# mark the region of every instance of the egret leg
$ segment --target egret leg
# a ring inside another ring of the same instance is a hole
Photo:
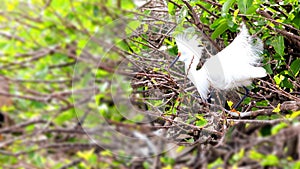
[[[193,94],[190,94],[194,97],[200,99],[202,99],[201,96]],[[211,103],[211,97],[212,99],[211,95],[207,98],[206,102]]]
[[[193,97],[201,99],[201,96],[195,94],[191,94]]]
[[[234,109],[238,108],[239,106],[244,100],[248,95],[249,93],[249,89],[244,86],[242,87],[245,89],[245,93],[241,100],[236,104],[235,103]]]
[[[212,100],[212,96],[210,94],[206,101],[211,104]]]

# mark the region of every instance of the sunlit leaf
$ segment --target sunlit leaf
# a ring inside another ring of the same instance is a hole
[[[144,169],[150,169],[151,165],[148,163],[150,162],[144,161],[143,164]]]
[[[164,169],[173,169],[171,165],[167,165],[167,166],[161,168]]]
[[[271,67],[271,64],[267,64],[263,66],[268,74],[273,74],[273,71]]]
[[[290,66],[290,69],[294,77],[295,77],[299,74],[300,66],[300,59],[298,58],[292,62]]]
[[[255,160],[260,160],[264,158],[264,155],[254,150],[250,150],[249,154],[249,158]]]
[[[178,153],[182,152],[185,148],[185,146],[178,146],[178,148],[176,150],[177,154]]]
[[[229,27],[226,20],[224,21],[226,22],[221,22],[220,24],[215,30],[212,34],[211,37],[212,39],[216,39],[218,37],[228,29]]]
[[[54,122],[59,125],[60,125],[71,120],[72,118],[76,117],[75,113],[72,111],[66,111],[62,113],[61,113],[58,117],[54,119]]]
[[[121,8],[128,10],[136,8],[135,7],[135,5],[132,0],[121,0]]]
[[[280,103],[279,103],[276,108],[274,108],[272,112],[277,113],[281,112],[280,111],[280,105],[281,107]]]
[[[275,36],[272,41],[271,44],[274,48],[277,53],[281,56],[284,56],[284,51],[285,47],[284,42],[284,37],[282,36]]]
[[[220,157],[218,158],[214,161],[212,163],[208,164],[208,169],[212,169],[217,168],[222,166],[223,162],[223,161]]]
[[[94,149],[90,149],[92,150],[85,151],[81,151],[77,152],[77,156],[78,156],[86,160],[87,162],[89,160],[94,153]]]
[[[293,25],[297,28],[300,29],[300,12],[298,12],[297,14],[296,12],[294,19],[292,21]]]
[[[253,5],[253,4],[249,7],[248,8],[246,12],[247,16],[248,15],[255,13],[256,11],[260,6],[256,4],[257,5]]]
[[[174,15],[175,15],[176,9],[175,5],[173,3],[169,2],[168,3],[168,10],[169,14]]]
[[[113,155],[113,153],[109,150],[107,149],[103,151],[102,150],[100,154],[103,156],[105,156],[112,157]]]
[[[227,101],[227,103],[230,109],[232,109],[233,103],[232,101]]]
[[[141,22],[137,20],[133,20],[135,21],[130,21],[127,26],[125,30],[127,34],[129,34],[137,29],[141,24]]]
[[[278,74],[274,76],[274,79],[277,86],[279,86],[283,80],[285,78],[283,77],[285,76],[281,75]]]
[[[300,116],[300,111],[296,111],[292,113],[289,118],[292,118],[293,119],[299,116]]]
[[[226,0],[226,1],[223,5],[222,7],[221,14],[223,17],[227,15],[228,13],[230,8],[236,0]]]
[[[237,0],[238,4],[238,7],[241,12],[241,13],[246,14],[247,14],[247,10],[252,6],[253,0]]]
[[[263,100],[255,103],[257,104],[255,105],[260,106],[268,106],[269,105],[269,101],[267,100]]]
[[[292,169],[299,169],[300,167],[300,161],[298,161],[294,164],[293,165]]]
[[[206,125],[207,124],[207,120],[202,116],[198,114],[197,113],[196,117],[198,120],[196,122],[196,126],[197,126],[201,127]]]
[[[282,122],[278,124],[273,127],[272,126],[271,133],[273,135],[277,134],[280,130],[287,127],[288,125],[286,123]]]
[[[277,166],[279,164],[279,160],[277,156],[275,155],[274,155],[270,154],[272,155],[267,155],[262,161],[262,163],[261,161],[262,166]]]
[[[239,9],[238,9],[234,11],[233,20],[234,23],[236,23],[236,20],[239,13]]]
[[[172,165],[176,162],[175,161],[173,158],[167,157],[161,157],[160,160],[163,164],[167,164],[168,166],[172,168],[171,165]]]

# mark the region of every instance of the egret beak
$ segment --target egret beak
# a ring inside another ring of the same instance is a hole
[[[173,60],[169,67],[171,68],[178,60],[180,56],[180,54],[178,54],[174,61]]]

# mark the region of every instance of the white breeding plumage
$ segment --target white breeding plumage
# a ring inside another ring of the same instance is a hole
[[[171,67],[178,60],[185,63],[185,69],[187,76],[193,83],[196,87],[202,99],[205,101],[208,96],[210,86],[220,90],[225,90],[250,85],[254,78],[266,77],[266,70],[262,67],[257,67],[261,59],[261,55],[263,51],[263,42],[258,38],[254,38],[248,34],[248,30],[244,24],[242,24],[241,31],[238,36],[234,39],[232,43],[220,52],[208,59],[201,68],[200,70],[195,70],[201,57],[203,48],[198,47],[198,44],[196,40],[196,36],[188,40],[185,35],[180,35],[175,38],[178,49],[178,57],[172,62]]]

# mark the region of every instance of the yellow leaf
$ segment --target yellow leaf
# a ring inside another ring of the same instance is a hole
[[[151,80],[154,84],[158,84],[154,78],[151,78]]]
[[[238,169],[238,167],[236,163],[235,165],[233,165],[232,169]]]
[[[156,72],[160,70],[160,68],[153,68],[153,71]]]
[[[106,156],[111,157],[112,156],[112,152],[108,150],[104,150],[106,151],[101,151],[101,156]]]
[[[281,112],[280,111],[280,102],[277,106],[272,112],[277,113]]]
[[[227,101],[227,103],[230,109],[232,109],[233,103],[232,101]]]
[[[8,11],[12,11],[16,8],[18,7],[19,3],[18,1],[10,1],[6,3],[6,6]]]
[[[239,9],[238,9],[234,11],[234,15],[233,20],[234,23],[238,23],[236,21],[237,16],[239,12]]]
[[[290,117],[291,118],[293,119],[299,116],[300,115],[300,111],[296,111],[292,113]]]
[[[168,165],[162,168],[163,169],[172,169],[172,166],[170,165]]]
[[[78,156],[86,160],[90,159],[90,158],[93,154],[94,153],[94,149],[90,149],[92,150],[85,151],[81,151],[77,152],[77,156]]]
[[[185,146],[179,146],[176,150],[177,153],[182,152],[185,148]]]

